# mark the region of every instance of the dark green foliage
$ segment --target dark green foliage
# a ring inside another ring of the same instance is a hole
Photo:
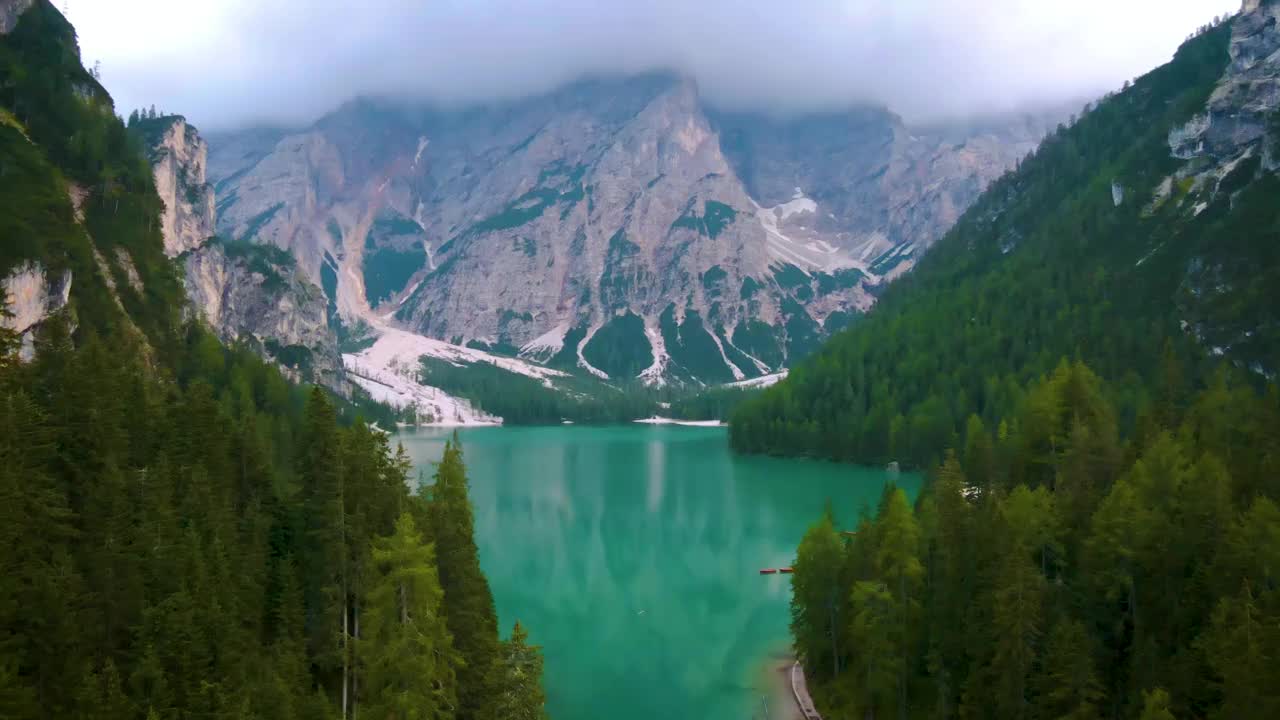
[[[710,238],[714,239],[736,219],[737,211],[725,204],[717,201],[706,201],[703,213],[700,217],[691,207],[673,223],[672,229],[683,228],[688,229]]]
[[[653,362],[652,348],[644,330],[644,320],[632,313],[628,312],[613,318],[596,332],[582,350],[583,357],[594,367],[604,372],[612,378],[623,379],[634,378]]]
[[[846,268],[837,271],[833,274],[823,273],[815,273],[819,295],[827,295],[842,290],[851,289],[857,286],[865,277],[863,272],[855,268]]]
[[[495,705],[495,717],[507,720],[545,720],[547,716],[545,708],[546,697],[541,684],[543,661],[539,646],[528,644],[528,632],[516,621],[509,640],[502,644],[500,662],[496,665],[499,676],[497,683],[503,689]]]
[[[300,370],[303,374],[307,374],[311,371],[313,352],[308,348],[301,345],[294,345],[282,346],[273,339],[267,339],[264,344],[266,351],[275,359],[285,366],[290,368]]]
[[[760,391],[759,389],[721,386],[708,388],[697,393],[676,397],[669,402],[669,408],[665,409],[662,414],[676,419],[695,420],[726,420],[738,405]]]
[[[790,378],[741,407],[730,432],[738,450],[812,455],[873,463],[897,460],[916,467],[934,466],[970,416],[977,415],[989,429],[1016,410],[1021,386],[1053,370],[1060,357],[1080,357],[1115,384],[1112,396],[1123,429],[1128,429],[1152,398],[1166,337],[1188,375],[1204,381],[1211,366],[1181,323],[1186,320],[1205,346],[1230,347],[1234,361],[1270,369],[1277,358],[1277,262],[1275,237],[1280,208],[1273,200],[1279,183],[1270,175],[1253,181],[1231,196],[1219,194],[1199,216],[1190,211],[1200,196],[1169,202],[1149,213],[1141,196],[1115,207],[1110,190],[1113,179],[1128,188],[1155,188],[1182,165],[1169,152],[1168,133],[1201,109],[1226,65],[1229,29],[1225,24],[1188,41],[1171,62],[1103,101],[1071,127],[1051,135],[1016,171],[997,181],[907,275],[891,284],[872,311],[805,362],[795,364]],[[785,311],[791,363],[814,334],[795,307]]]
[[[809,314],[805,307],[795,300],[787,298],[782,301],[781,309],[786,319],[784,326],[787,338],[786,345],[787,359],[788,363],[797,363],[819,348],[823,337],[822,328]]]
[[[239,239],[242,241],[251,241],[256,240],[258,231],[273,219],[276,214],[284,207],[284,203],[278,203],[251,218],[244,232]]]
[[[727,273],[718,265],[713,265],[701,277],[703,287],[707,292],[709,297],[717,297],[720,293],[719,287],[727,277]]]
[[[560,350],[545,363],[550,367],[573,372],[578,370],[578,348],[584,338],[589,328],[585,325],[572,328],[566,333]]]
[[[366,242],[366,248],[370,247],[369,242],[374,237],[385,237],[414,236],[421,235],[423,231],[422,227],[415,221],[398,214],[389,214],[378,217],[373,224]],[[340,239],[340,232],[335,238]]]
[[[474,224],[466,231],[467,235],[498,231],[519,227],[539,217],[549,208],[557,204],[564,204],[563,217],[585,196],[586,192],[581,182],[587,168],[581,165],[567,170],[559,165],[543,170],[539,178],[539,186],[512,201],[499,212]],[[440,249],[442,255],[445,251],[447,244]]]
[[[760,320],[745,320],[735,327],[732,337],[733,344],[739,348],[762,362],[772,369],[778,369],[783,365],[785,358],[776,329]]]
[[[405,288],[410,278],[427,263],[427,252],[419,245],[415,244],[407,250],[402,251],[389,247],[384,247],[374,251],[366,251],[362,268],[367,300],[374,307]]]
[[[1273,659],[1280,653],[1280,589],[1274,562],[1280,555],[1280,444],[1280,390],[1256,391],[1225,369],[1197,392],[1182,384],[1165,389],[1177,402],[1155,410],[1137,425],[1146,429],[1120,444],[1116,417],[1102,382],[1081,364],[1065,364],[1023,390],[1013,415],[999,419],[993,437],[972,417],[963,455],[950,452],[911,510],[891,487],[873,517],[862,517],[853,536],[839,537],[826,516],[805,536],[798,549],[793,580],[793,633],[819,706],[826,717],[1100,718],[1270,718],[1280,711],[1280,687]]]
[[[554,389],[547,387],[541,381],[483,362],[462,367],[440,360],[422,358],[422,371],[426,382],[451,394],[467,399],[480,409],[503,418],[504,424],[515,425],[558,424],[565,420],[581,423],[610,423],[625,422],[653,415],[657,409],[655,398],[637,388],[618,389],[586,375],[556,380]]]
[[[423,636],[395,624],[387,599],[431,570],[429,547],[395,520],[404,512],[425,516],[425,504],[407,493],[408,458],[390,450],[385,435],[350,417],[353,406],[288,384],[275,367],[243,348],[227,349],[199,324],[178,325],[184,305],[174,263],[164,256],[158,220],[162,208],[138,141],[111,112],[110,100],[79,64],[72,29],[47,0],[36,0],[13,32],[0,38],[0,212],[2,274],[25,262],[40,262],[54,279],[69,269],[74,275],[70,308],[45,320],[36,333],[34,362],[16,362],[17,337],[0,329],[0,714],[7,718],[331,718],[372,705],[374,715],[391,706],[384,691],[392,687],[397,711],[415,717],[444,707],[443,718],[471,711],[436,692],[448,677],[421,671],[453,652],[443,631]],[[125,254],[137,268],[143,291],[119,281],[113,298],[98,268],[95,251],[109,267]],[[275,267],[292,266],[266,251],[232,245],[228,254]],[[85,193],[83,226],[76,224],[63,179],[75,181]],[[427,587],[411,608],[440,613]],[[278,348],[279,355],[305,357],[305,348]],[[526,682],[515,688],[540,709]],[[409,675],[419,696],[402,696]]]
[[[264,277],[263,288],[270,293],[277,293],[284,290],[288,283],[287,277],[296,272],[296,260],[292,254],[272,244],[262,244],[243,241],[228,241],[215,237],[208,242],[219,244],[228,258],[239,260],[252,272],[260,274]]]
[[[457,716],[460,720],[492,717],[501,687],[497,667],[501,663],[496,611],[490,588],[480,568],[477,548],[474,541],[473,515],[468,493],[468,484],[460,446],[456,438],[447,444],[429,491],[428,516],[436,550],[440,584],[444,592],[447,626],[463,663],[457,673],[459,709]]]
[[[619,229],[610,239],[599,287],[601,300],[609,309],[618,309],[626,307],[637,292],[644,293],[654,282],[653,276],[649,273],[645,264],[636,260],[639,256],[641,251],[640,247],[628,239],[624,229]]]
[[[762,371],[747,355],[731,343],[722,326],[718,325],[715,328],[715,337],[719,340],[720,346],[723,350],[724,354],[732,365],[738,368],[742,375],[742,379],[748,379],[761,375]]]
[[[734,378],[711,334],[707,330],[698,312],[691,309],[686,311],[682,321],[676,322],[675,305],[669,305],[660,316],[660,327],[667,352],[675,369],[704,382],[731,382]]]
[[[828,315],[824,320],[822,326],[823,332],[830,335],[846,328],[855,322],[860,317],[859,313],[839,311],[835,311]]]
[[[774,277],[779,286],[785,289],[795,291],[801,288],[808,288],[811,282],[811,277],[795,265],[789,263],[779,267],[774,270]]]
[[[337,310],[337,291],[338,287],[337,264],[326,251],[320,269],[322,288],[328,301],[327,308],[328,321],[332,325],[341,322]]]
[[[753,278],[747,277],[743,279],[743,283],[740,292],[740,299],[746,300],[751,298],[757,290],[763,287]]]
[[[6,274],[22,260],[36,261],[58,274],[69,269],[74,277],[71,300],[77,314],[77,337],[92,329],[101,332],[121,329],[122,317],[108,291],[94,256],[95,246],[105,258],[114,259],[117,250],[128,254],[144,287],[140,292],[125,284],[116,293],[135,326],[155,342],[176,326],[183,292],[170,261],[164,256],[157,219],[163,208],[139,141],[114,114],[110,97],[81,65],[72,27],[48,2],[36,2],[12,31],[0,39],[0,144],[0,237],[0,273]],[[74,183],[85,192],[83,225],[73,219],[67,182]]]

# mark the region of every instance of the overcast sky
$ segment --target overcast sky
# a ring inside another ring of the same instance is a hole
[[[1238,10],[1237,0],[57,0],[77,27],[86,64],[101,61],[105,84],[123,111],[152,103],[210,129],[266,122],[295,124],[310,121],[357,94],[403,95],[447,102],[466,102],[515,97],[542,91],[589,73],[633,72],[658,68],[679,70],[696,78],[704,96],[721,105],[788,111],[830,108],[858,102],[881,102],[915,121],[991,112],[1097,95],[1166,61],[1189,32],[1217,15]]]

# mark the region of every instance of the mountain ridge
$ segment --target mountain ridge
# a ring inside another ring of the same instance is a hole
[[[821,201],[799,183],[837,177],[810,162],[768,174],[772,184],[791,191],[760,206],[739,179],[745,164],[768,165],[782,151],[767,144],[725,152],[724,123],[765,122],[754,116],[729,115],[705,108],[692,82],[665,72],[618,80],[591,79],[533,99],[466,109],[439,110],[370,99],[356,99],[302,131],[259,130],[215,137],[208,168],[219,193],[219,234],[277,245],[294,252],[304,273],[320,286],[331,283],[338,315],[349,325],[375,314],[431,337],[510,354],[532,344],[544,355],[565,357],[577,372],[600,371],[616,380],[738,381],[777,370],[812,350],[820,339],[870,306],[882,276],[897,276],[978,191],[1035,144],[1035,122],[1004,144],[991,133],[976,137],[972,147],[914,137],[891,112],[874,108],[858,109],[900,146],[884,157],[846,153],[870,174],[888,175],[901,192],[883,192],[868,179],[866,218],[836,222],[835,188],[823,188]],[[623,358],[608,373],[590,365],[585,356]],[[918,226],[909,225],[914,188],[924,195]],[[568,336],[573,348],[548,350],[547,339]]]

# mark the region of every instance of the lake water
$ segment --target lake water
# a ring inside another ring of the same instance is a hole
[[[874,508],[889,475],[883,471],[823,463],[736,456],[729,452],[725,429],[638,425],[607,427],[479,428],[460,430],[469,476],[482,566],[490,579],[505,637],[515,619],[528,626],[532,641],[543,646],[549,710],[554,720],[645,720],[662,719],[737,720],[763,716],[764,665],[769,657],[789,647],[789,579],[786,575],[760,576],[760,568],[792,565],[798,540],[830,499],[841,523],[851,527],[862,507]],[[451,430],[421,429],[396,436],[428,478]],[[919,478],[903,473],[896,481],[914,497]]]

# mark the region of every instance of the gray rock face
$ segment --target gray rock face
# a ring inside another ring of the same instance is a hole
[[[1232,20],[1229,63],[1203,111],[1168,137],[1171,155],[1186,162],[1154,189],[1150,211],[1169,203],[1191,218],[1224,203],[1233,209],[1247,192],[1257,204],[1259,183],[1280,167],[1280,3],[1246,0],[1240,13]],[[1233,233],[1223,233],[1197,253],[1187,265],[1178,304],[1184,327],[1216,355],[1226,355],[1268,378],[1274,379],[1274,347],[1269,330],[1275,327],[1274,308],[1259,300],[1265,307],[1225,313],[1220,308],[1241,306],[1242,289],[1254,283],[1263,283],[1270,239],[1232,237]]]
[[[20,358],[26,361],[34,357],[34,337],[37,326],[68,305],[72,282],[72,274],[69,270],[53,277],[40,263],[28,262],[17,267],[6,277],[0,279],[0,300],[6,301],[10,316],[0,316],[0,325],[19,334],[21,341]]]
[[[347,320],[374,319],[448,341],[502,351],[620,379],[726,381],[759,376],[793,362],[874,302],[874,286],[910,267],[913,256],[946,230],[988,182],[1013,165],[1041,136],[1026,122],[1016,130],[913,133],[889,112],[877,108],[786,120],[708,110],[690,81],[661,73],[630,78],[581,82],[551,94],[501,105],[447,111],[362,101],[350,103],[306,130],[292,133],[258,131],[219,138],[212,146],[209,173],[219,188],[218,229],[223,236],[286,248]]]
[[[214,190],[206,181],[208,147],[195,128],[187,123],[181,116],[166,118],[167,126],[160,128],[150,154],[157,191],[165,205],[165,211],[161,219],[166,255],[173,257],[198,247],[215,234],[214,217]]]
[[[291,258],[270,248],[230,246],[214,240],[182,257],[186,293],[192,305],[220,338],[228,342],[245,342],[293,371],[295,376],[336,386],[340,383],[340,360],[334,335],[327,323],[325,299],[320,289],[298,274]]]
[[[197,131],[178,115],[154,120],[143,120],[140,130],[150,143],[149,153],[159,194],[166,206],[161,225],[166,253],[183,265],[185,290],[193,309],[225,342],[245,342],[279,363],[294,376],[341,388],[341,366],[336,337],[328,322],[328,307],[323,292],[299,272],[294,257],[273,247],[223,241],[214,237],[215,190],[206,180],[208,147]]]
[[[22,14],[34,3],[34,0],[0,0],[0,34],[6,34],[13,30]]]

